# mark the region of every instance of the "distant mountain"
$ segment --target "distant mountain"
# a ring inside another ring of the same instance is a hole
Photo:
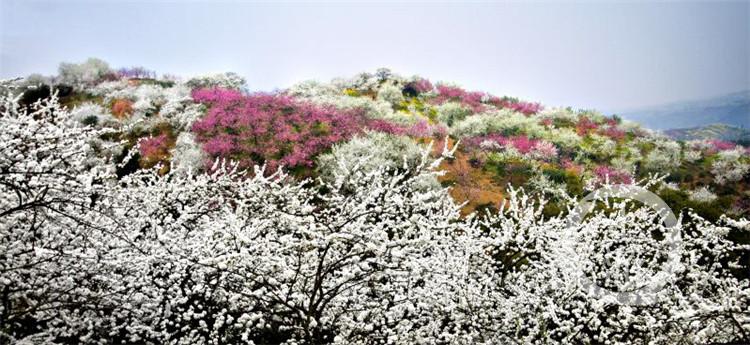
[[[660,129],[691,128],[705,126],[713,124],[724,124],[744,128],[750,128],[750,89],[717,97],[701,100],[677,102],[664,105],[644,108],[620,113],[622,117],[642,124],[646,127],[653,129]]]
[[[739,142],[743,143],[750,142],[750,130],[724,124],[710,124],[712,125],[680,129],[673,129],[665,130],[664,133],[670,137],[676,140],[712,139],[720,139],[728,141]]]

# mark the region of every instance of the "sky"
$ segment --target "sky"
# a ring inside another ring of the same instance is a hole
[[[80,62],[91,56],[101,58],[114,67],[143,66],[158,72],[185,76],[215,72],[233,71],[247,78],[249,89],[269,91],[309,79],[325,81],[387,66],[404,77],[417,74],[435,81],[455,82],[468,89],[518,97],[555,106],[569,106],[615,112],[676,101],[705,98],[750,89],[750,1],[730,2],[567,2],[341,2],[157,1],[72,1],[0,0],[0,79],[37,73],[54,75],[60,62]]]

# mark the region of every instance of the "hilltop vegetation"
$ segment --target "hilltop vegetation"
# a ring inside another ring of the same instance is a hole
[[[589,110],[546,108],[538,103],[493,95],[419,77],[401,77],[386,69],[328,82],[307,81],[276,92],[249,92],[246,81],[234,73],[189,78],[161,77],[142,67],[113,70],[103,61],[92,59],[80,64],[62,64],[56,77],[33,76],[1,84],[0,131],[0,341],[42,343],[254,343],[258,344],[493,343],[700,343],[750,340],[749,222],[750,150],[722,140],[676,141],[622,119]],[[601,202],[590,216],[572,225],[569,216],[579,199],[595,189],[620,183],[649,189],[665,200],[680,218],[674,229],[662,223],[662,215],[629,201]]]
[[[455,158],[444,162],[439,183],[450,188],[456,202],[466,202],[463,214],[479,209],[498,209],[508,185],[523,186],[528,192],[539,193],[552,201],[544,213],[554,216],[564,209],[556,204],[566,197],[581,197],[607,180],[614,183],[630,183],[657,175],[665,177],[657,192],[676,212],[689,208],[714,221],[721,215],[744,216],[750,212],[750,157],[748,149],[728,141],[709,139],[676,141],[615,116],[607,116],[595,111],[564,108],[544,108],[541,104],[464,89],[449,83],[435,83],[420,77],[402,77],[383,69],[374,74],[363,73],[350,79],[339,79],[326,83],[312,81],[300,83],[277,93],[247,93],[243,79],[231,73],[187,80],[153,79],[154,74],[143,67],[110,71],[102,61],[79,65],[63,64],[56,87],[63,103],[71,109],[77,122],[99,128],[127,128],[126,132],[114,139],[128,139],[125,151],[139,142],[139,154],[129,158],[120,174],[136,167],[147,168],[162,162],[163,172],[171,168],[168,163],[198,171],[211,167],[215,158],[237,160],[242,168],[265,164],[269,173],[282,166],[296,177],[328,177],[335,168],[329,157],[346,157],[353,161],[365,155],[379,155],[369,159],[391,166],[401,166],[404,155],[412,162],[417,148],[432,142],[435,150],[460,142]],[[26,90],[21,101],[29,104],[41,94],[49,94],[50,85]],[[372,151],[369,146],[383,147],[382,142],[399,142],[389,150]],[[38,77],[27,78],[24,85],[35,85]]]

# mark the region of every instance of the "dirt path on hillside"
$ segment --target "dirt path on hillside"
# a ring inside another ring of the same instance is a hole
[[[504,198],[504,189],[500,186],[496,185],[492,174],[486,172],[480,167],[473,167],[470,162],[471,157],[458,149],[455,154],[455,159],[447,159],[442,162],[438,169],[446,171],[446,174],[437,179],[442,183],[449,183],[451,187],[450,194],[456,202],[461,203],[468,201],[461,211],[463,217],[481,207],[491,206],[497,209]],[[440,154],[444,146],[443,140],[436,142],[433,148],[436,154]],[[455,144],[453,140],[449,138],[448,145],[450,149]]]

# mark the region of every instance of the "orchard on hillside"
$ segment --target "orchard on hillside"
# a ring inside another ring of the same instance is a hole
[[[244,81],[232,73],[188,79],[158,78],[142,67],[115,71],[97,59],[78,65],[62,65],[60,76],[4,81],[0,90],[0,341],[11,343],[326,344],[497,343],[701,343],[750,341],[750,290],[747,206],[742,204],[747,185],[748,153],[743,147],[723,142],[675,142],[622,120],[587,111],[545,109],[537,104],[475,92],[418,77],[404,78],[384,70],[326,84],[307,82],[274,94],[248,93]],[[660,213],[629,200],[600,200],[591,215],[572,225],[569,215],[584,194],[613,183],[631,184],[657,192],[679,215],[675,227],[663,225]],[[647,304],[613,298],[600,290],[643,297]],[[667,233],[679,232],[679,242],[669,241]],[[287,140],[273,140],[276,132]]]

